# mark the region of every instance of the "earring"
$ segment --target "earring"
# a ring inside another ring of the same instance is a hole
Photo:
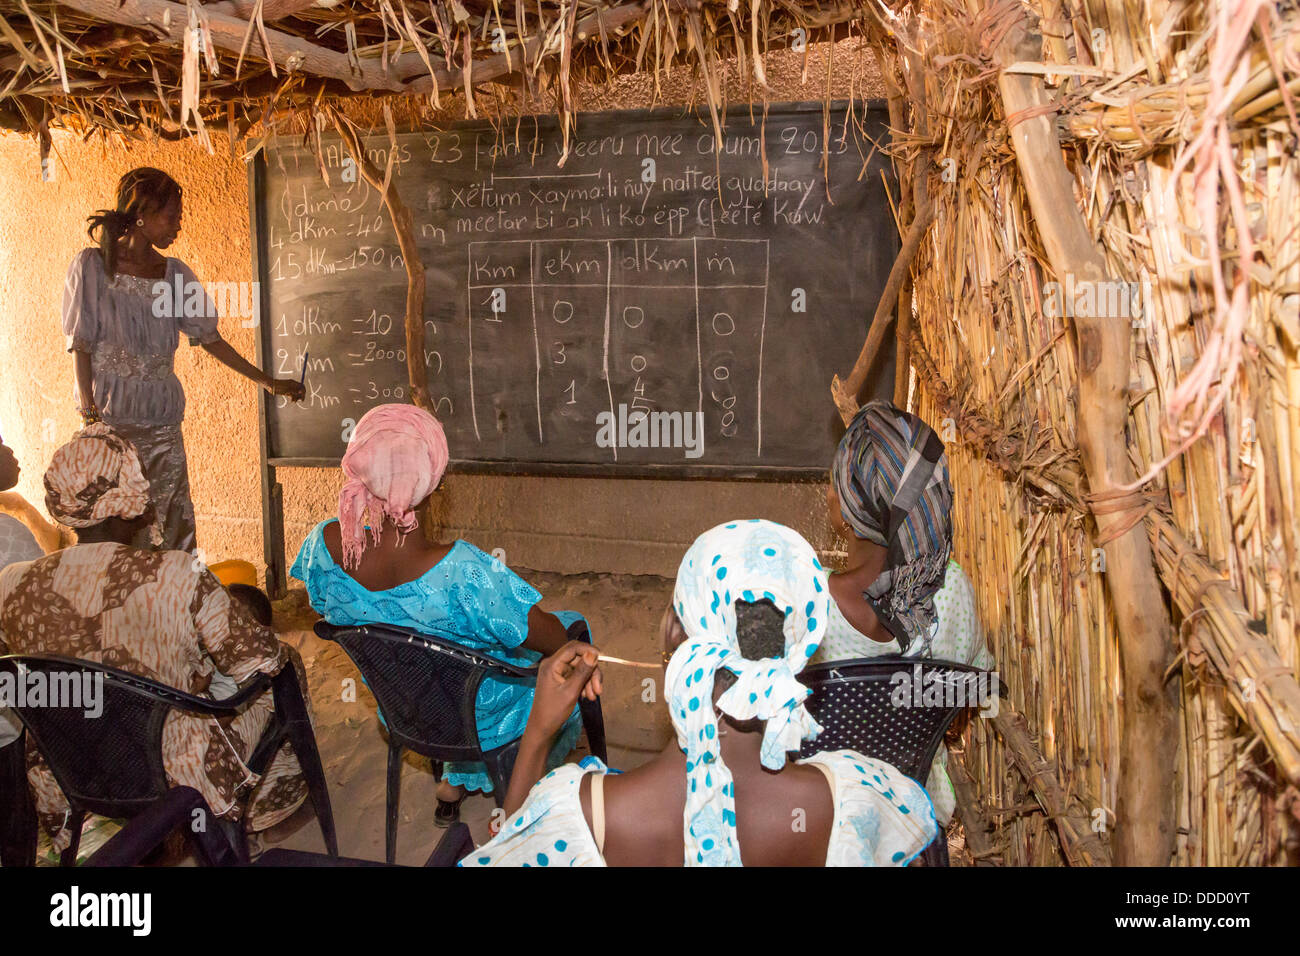
[[[136,226],[138,227],[142,227],[144,223],[142,218],[138,218],[136,221]]]

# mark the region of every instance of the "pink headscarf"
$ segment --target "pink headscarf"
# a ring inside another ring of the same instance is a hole
[[[357,423],[341,465],[347,480],[339,495],[339,520],[345,568],[355,568],[366,545],[365,530],[368,522],[374,543],[378,543],[385,519],[391,519],[402,536],[412,531],[418,524],[414,508],[437,487],[449,461],[449,451],[443,428],[433,415],[410,404],[385,404],[371,410]]]

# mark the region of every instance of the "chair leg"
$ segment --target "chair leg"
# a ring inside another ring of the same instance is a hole
[[[69,816],[68,825],[71,831],[71,842],[61,855],[60,860],[60,866],[67,867],[75,866],[83,827],[86,815],[84,811],[73,810]]]
[[[400,745],[389,742],[386,806],[386,862],[392,865],[395,861],[397,836],[397,828],[401,781],[402,749]]]
[[[37,836],[37,820],[26,777],[24,736],[21,736],[7,747],[0,747],[0,865],[11,868],[35,866]]]
[[[273,691],[279,700],[277,709],[282,708],[286,719],[287,733],[304,776],[328,853],[332,858],[339,855],[336,833],[327,784],[316,741],[294,668],[287,665],[273,681]]]
[[[250,855],[247,834],[242,820],[235,820],[213,817],[209,819],[215,820],[220,830],[225,836],[234,852],[236,865],[247,865],[250,861]]]
[[[582,698],[579,702],[580,713],[590,752],[604,763],[608,762],[603,712],[600,700],[591,701]]]
[[[483,758],[494,787],[492,795],[498,807],[503,806],[506,793],[518,752],[519,740],[515,740],[495,750],[484,753]]]
[[[446,830],[424,867],[445,868],[455,867],[458,862],[474,850],[474,844],[468,826],[460,822],[455,822]]]
[[[950,867],[950,862],[947,837],[945,829],[941,829],[935,839],[922,853],[922,857],[925,867]]]
[[[600,700],[590,701],[580,698],[579,706],[583,726],[591,753],[604,763],[608,760],[606,746],[605,728]],[[585,621],[577,620],[567,628],[568,639],[591,644],[591,636]]]

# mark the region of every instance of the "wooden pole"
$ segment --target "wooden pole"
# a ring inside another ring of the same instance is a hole
[[[832,397],[845,424],[849,423],[858,409],[858,397],[886,334],[894,328],[894,310],[900,290],[934,216],[933,207],[926,188],[918,188],[916,214],[889,274],[884,290],[873,315],[867,338],[847,380],[841,381],[838,376],[832,376]],[[918,187],[926,180],[923,176],[918,179]]]
[[[268,28],[264,31],[270,48],[269,54],[281,69],[340,79],[354,90],[384,90],[401,93],[402,87],[395,73],[385,72],[379,61],[352,63],[346,54],[312,43],[304,38]],[[187,5],[161,0],[113,0],[58,0],[60,4],[102,21],[151,29],[178,47],[181,43],[190,18]],[[250,25],[246,20],[215,12],[206,14],[213,44],[216,48],[239,54]],[[260,34],[249,43],[247,54],[263,60],[269,53],[261,47]]]
[[[947,765],[949,778],[952,783],[956,800],[957,814],[963,825],[967,847],[971,854],[976,866],[991,867],[1000,862],[1000,854],[992,835],[991,828],[981,809],[974,781],[965,766],[963,753],[949,753]]]
[[[545,36],[535,32],[508,52],[471,62],[466,74],[473,85],[495,80],[522,69],[538,60],[539,55],[548,56],[559,52],[558,44],[554,50],[539,52]],[[620,34],[631,28],[632,23],[646,17],[647,9],[645,2],[627,4],[590,15],[576,22],[574,33],[579,42],[599,33],[602,26],[607,33]],[[443,69],[434,69],[432,78],[422,58],[416,52],[399,55],[393,66],[394,74],[407,78],[402,91],[409,93],[432,92],[435,76],[440,89],[452,88],[461,72],[458,68],[455,74]]]
[[[1162,599],[1150,545],[1140,524],[1115,535],[1125,516],[1122,512],[1094,514],[1105,551],[1105,582],[1118,626],[1123,685],[1120,709],[1121,739],[1114,847],[1118,865],[1169,865],[1174,845],[1174,784],[1177,741],[1177,690],[1164,679],[1172,659],[1173,637],[1169,615]],[[1073,182],[1063,159],[1052,116],[1044,113],[1018,119],[1046,104],[1039,77],[1002,72],[998,80],[1021,178],[1043,246],[1058,282],[1072,275],[1076,283],[1105,281],[1106,263],[1075,204]],[[1082,461],[1093,495],[1134,482],[1135,476],[1126,439],[1130,353],[1129,322],[1117,316],[1073,317],[1078,350],[1078,434]],[[1039,58],[1042,40],[1021,22],[1008,31],[998,49],[1002,65]]]
[[[1000,700],[998,712],[991,720],[1008,753],[1053,824],[1058,836],[1063,855],[1071,866],[1112,866],[1111,852],[1092,830],[1089,818],[1071,807],[1067,796],[1058,783],[1055,768],[1043,756],[1031,738],[1025,718],[1014,710],[1006,700]]]
[[[335,126],[367,182],[379,192],[393,222],[408,279],[405,321],[407,363],[412,403],[434,415],[428,391],[424,328],[425,272],[418,250],[411,211],[400,198],[393,177],[385,178],[369,159],[353,127],[332,108],[330,112]]]

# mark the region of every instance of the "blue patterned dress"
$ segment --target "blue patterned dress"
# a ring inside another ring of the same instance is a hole
[[[535,666],[543,655],[521,646],[528,635],[527,613],[542,598],[540,593],[502,563],[466,541],[457,540],[447,554],[421,577],[384,591],[368,591],[333,561],[322,534],[331,519],[316,526],[306,537],[290,573],[305,583],[311,604],[329,623],[342,626],[378,623],[448,635],[465,646],[521,666]],[[534,693],[532,687],[487,678],[482,681],[475,701],[478,732],[484,750],[493,749],[523,735]],[[494,788],[483,763],[447,762],[444,777],[450,783],[489,794]],[[576,743],[582,727],[577,707],[562,729],[548,758],[548,768],[560,765]],[[582,617],[575,612],[563,611],[556,615],[566,627]]]

